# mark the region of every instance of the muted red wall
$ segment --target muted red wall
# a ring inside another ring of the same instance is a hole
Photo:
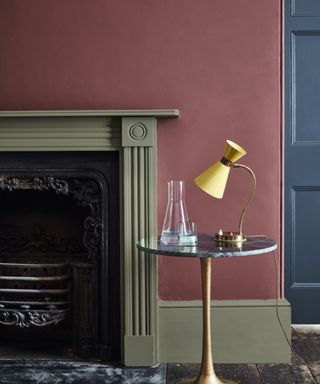
[[[227,137],[247,148],[248,154],[242,161],[254,169],[257,175],[258,185],[256,197],[247,214],[244,228],[246,232],[267,235],[279,241],[280,231],[280,48],[280,0],[160,0],[0,0],[0,109],[77,109],[180,108],[181,118],[159,122],[158,181],[158,209],[160,230],[166,205],[166,182],[171,179],[184,179],[186,183],[187,206],[190,217],[197,221],[199,231],[212,231],[237,228],[241,203],[248,193],[250,180],[246,174],[234,171],[223,200],[210,198],[193,184],[193,178],[220,157]],[[213,290],[216,298],[270,298],[275,294],[273,261],[270,255],[249,258],[214,260]],[[198,261],[159,257],[159,294],[162,299],[195,299],[201,297]]]

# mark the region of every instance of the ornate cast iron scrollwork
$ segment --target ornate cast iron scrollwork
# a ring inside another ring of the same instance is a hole
[[[83,243],[86,248],[87,248],[88,252],[88,257],[89,261],[94,261],[99,252],[100,238],[99,234],[101,226],[100,220],[97,220],[97,218],[91,217],[87,217],[85,221],[84,228],[85,226],[85,233],[83,239]]]
[[[88,258],[90,262],[95,262],[99,254],[101,231],[101,195],[99,185],[95,182],[91,180],[85,182],[77,180],[73,180],[72,188],[71,192],[76,200],[80,206],[84,207],[89,206],[92,214],[86,218],[84,222],[84,227],[85,231],[83,239],[83,243],[88,251]]]
[[[52,177],[41,177],[43,178],[35,177],[31,178],[21,177],[22,178],[14,177],[0,177],[0,190],[7,190],[11,191],[16,190],[33,190],[44,191],[53,190],[58,193],[65,194],[69,194],[69,187],[67,181],[59,179]]]
[[[47,326],[52,324],[56,325],[60,322],[65,319],[69,316],[69,310],[58,310],[54,308],[49,308],[43,311],[39,311],[30,309],[6,309],[4,305],[0,303],[0,324],[6,325],[17,326],[21,328],[28,328],[31,326],[35,326],[40,327]]]
[[[69,252],[73,253],[71,254],[83,253],[84,251],[83,239],[77,237],[69,238],[62,237],[56,236],[51,236],[42,228],[38,229],[40,230],[34,231],[28,236],[0,236],[0,252],[7,252],[11,253],[28,252],[38,251],[47,253],[49,251],[54,251],[55,253],[62,254]]]
[[[0,179],[0,190],[7,191],[19,190],[54,191],[59,194],[68,195],[72,196],[77,202],[79,206],[85,207],[89,207],[91,211],[91,215],[86,218],[84,224],[83,246],[88,250],[88,260],[95,263],[99,254],[101,234],[101,193],[99,184],[93,180],[72,178],[66,179],[51,176],[45,177],[6,177],[2,176]],[[24,250],[24,247],[36,246],[32,239],[21,239],[14,244]],[[41,245],[50,244],[57,248],[58,242],[48,239]],[[0,247],[8,247],[8,240],[10,245],[10,239],[7,238],[6,243],[0,237]],[[70,247],[72,244],[64,245]]]
[[[41,191],[53,191],[58,194],[70,196],[77,202],[78,206],[89,208],[89,212],[83,223],[84,229],[83,239],[66,239],[61,237],[48,235],[45,231],[34,233],[28,236],[18,238],[14,236],[0,237],[0,251],[22,253],[30,251],[49,253],[54,250],[55,254],[64,253],[86,253],[88,262],[82,273],[80,273],[81,268],[75,267],[73,272],[75,280],[79,277],[78,287],[73,285],[72,289],[79,289],[73,294],[73,300],[80,300],[81,294],[81,309],[76,308],[76,313],[73,313],[73,322],[78,321],[81,332],[78,337],[81,346],[87,346],[92,344],[95,331],[95,309],[94,305],[96,281],[95,270],[95,265],[101,253],[102,225],[102,195],[99,183],[89,178],[59,177],[34,177],[18,176],[16,177],[0,177],[0,191],[28,190]],[[16,304],[16,298],[14,299],[7,292],[5,297],[0,297],[0,324],[22,328],[35,327],[44,327],[52,324],[55,325],[70,316],[70,306],[56,307],[50,305],[40,308],[43,304],[38,297],[33,298],[30,306]],[[21,303],[26,300],[25,293],[18,291],[22,298]],[[24,291],[23,286],[19,290]],[[64,300],[69,301],[67,296]],[[81,292],[86,292],[82,296]]]

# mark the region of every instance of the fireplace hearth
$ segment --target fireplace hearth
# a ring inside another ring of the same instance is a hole
[[[89,359],[120,360],[120,288],[119,169],[118,154],[114,152],[57,152],[15,153],[0,153],[0,336],[1,340],[0,357],[6,357],[6,347],[25,357],[28,350],[33,357],[36,351],[52,350],[60,358],[73,356]]]

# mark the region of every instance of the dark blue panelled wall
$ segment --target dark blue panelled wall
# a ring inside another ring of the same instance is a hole
[[[320,0],[285,0],[285,24],[284,28],[285,40],[285,133],[284,137],[285,161],[285,295],[292,305],[292,324],[315,324],[320,323]]]

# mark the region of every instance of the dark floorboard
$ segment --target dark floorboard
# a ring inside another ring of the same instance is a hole
[[[236,383],[240,383],[255,384],[260,382],[260,377],[259,372],[255,364],[250,364],[246,365],[240,364],[235,365],[231,364],[226,365],[216,365],[216,373],[218,377],[226,381],[231,380]]]
[[[251,364],[246,365],[242,364],[237,365],[231,364],[216,364],[215,369],[217,376],[227,382],[231,380],[236,383],[243,384],[320,384],[320,331],[314,331],[308,332],[299,330],[298,332],[293,331],[292,343],[298,356],[292,354],[292,364],[261,364],[257,365]],[[196,377],[200,368],[200,364],[169,364],[167,368],[167,384],[176,384],[182,379],[191,379]]]
[[[126,368],[120,365],[87,363],[79,361],[63,361],[40,359],[18,359],[9,355],[6,359],[0,356],[0,384],[105,384],[166,384],[175,384],[184,379],[191,379],[196,377],[200,368],[200,364],[169,364],[167,367],[163,364],[156,367]],[[214,366],[218,376],[227,383],[229,381],[240,384],[320,384],[320,332],[293,331],[292,342],[296,352],[302,359],[293,354],[292,359],[292,364],[270,364],[266,365],[244,364],[218,364]]]
[[[287,364],[279,364],[261,365],[257,365],[261,376],[261,382],[264,384],[273,384],[278,383],[289,384],[317,384],[313,377],[308,367],[299,363],[299,361],[293,356],[291,365]]]

